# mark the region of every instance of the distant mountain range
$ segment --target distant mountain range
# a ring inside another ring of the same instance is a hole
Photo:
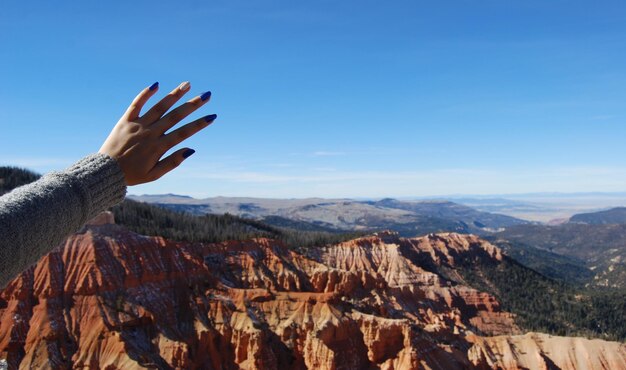
[[[315,225],[321,229],[358,230],[369,230],[392,229],[404,236],[414,236],[432,232],[448,231],[483,235],[495,232],[514,225],[528,224],[531,222],[504,215],[479,211],[463,205],[447,201],[402,201],[388,198],[377,201],[363,201],[348,199],[323,199],[319,198],[297,199],[234,198],[222,197],[198,199],[170,194],[158,195],[128,196],[133,200],[155,204],[168,208],[195,214],[229,214],[256,219],[279,226],[289,222],[304,223]]]

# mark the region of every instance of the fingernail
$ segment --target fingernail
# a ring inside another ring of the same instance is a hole
[[[215,120],[217,116],[216,114],[213,114],[209,115],[204,117],[204,118],[206,122],[211,122]]]
[[[185,91],[189,90],[190,86],[190,84],[187,80],[187,82],[183,82],[179,87],[180,92],[181,91]]]
[[[191,149],[187,149],[184,153],[183,151],[183,156],[184,158],[188,158],[189,157],[195,153],[195,150]]]
[[[160,83],[156,82],[154,83],[150,86],[149,90],[152,91],[158,88],[159,84]]]
[[[202,101],[204,101],[208,100],[211,96],[211,92],[210,91],[206,91],[208,92],[203,93],[200,97]]]

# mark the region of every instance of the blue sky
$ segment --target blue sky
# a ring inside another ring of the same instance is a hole
[[[388,1],[227,1],[214,1],[4,2],[0,21],[0,163],[23,166],[41,172],[60,169],[98,148],[136,93],[156,80],[161,83],[160,97],[183,80],[191,81],[193,95],[211,89],[213,101],[190,119],[214,112],[220,117],[213,125],[187,142],[198,151],[177,170],[156,183],[130,188],[129,193],[176,193],[197,196],[340,197],[422,196],[452,194],[612,191],[626,191],[626,47],[626,3],[615,1]]]

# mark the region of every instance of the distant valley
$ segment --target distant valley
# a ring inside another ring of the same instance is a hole
[[[601,211],[616,207],[626,206],[626,193],[531,193],[529,194],[510,194],[494,196],[451,196],[443,198],[444,199],[465,205],[481,211],[497,213],[531,221],[537,221],[545,223],[557,224],[567,222],[573,215]]]

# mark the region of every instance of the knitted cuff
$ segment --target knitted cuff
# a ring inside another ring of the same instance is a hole
[[[122,171],[117,161],[105,154],[96,153],[87,156],[74,164],[65,171],[66,174],[77,180],[75,183],[79,184],[86,198],[87,212],[86,217],[89,219],[120,202],[124,199],[126,192],[126,185]]]

